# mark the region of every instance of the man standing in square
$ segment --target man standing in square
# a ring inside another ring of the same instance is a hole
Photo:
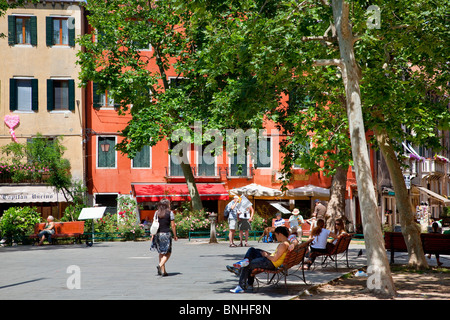
[[[228,214],[227,221],[228,219],[229,231],[229,242],[230,242],[229,246],[232,247],[236,247],[236,244],[234,244],[234,237],[237,225],[237,218],[238,220],[237,211],[239,202],[239,198],[238,196],[234,196],[233,200],[226,205],[225,212],[226,210]]]
[[[321,219],[325,221],[326,211],[327,211],[326,206],[323,205],[320,201],[321,200],[316,199],[315,202],[315,208],[314,210],[315,216],[317,220]]]

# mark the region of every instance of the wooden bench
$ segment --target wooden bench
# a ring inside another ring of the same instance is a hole
[[[338,261],[338,257],[336,257],[340,254],[345,255],[347,268],[350,268],[348,260],[348,248],[354,234],[346,233],[338,236],[337,240],[335,245],[331,246],[331,243],[330,245],[331,249],[327,252],[326,253],[322,253],[316,252],[316,257],[323,256],[324,258],[322,262],[322,266],[326,266],[327,264],[327,258],[329,258],[333,261],[335,262],[335,268],[338,269],[337,265]]]
[[[422,243],[423,250],[425,254],[450,254],[450,235],[446,235],[435,233],[421,233],[420,235]],[[390,263],[393,264],[394,262],[394,256],[395,252],[407,252],[407,248],[402,232],[385,232],[384,238],[385,240],[385,249],[390,251]]]
[[[81,244],[81,237],[84,232],[84,221],[74,221],[72,222],[55,222],[55,233],[49,237],[49,242],[53,243],[54,240],[59,239],[64,239],[73,238]],[[38,233],[44,229],[46,223],[40,223],[35,225],[34,234],[30,235],[30,238],[39,240],[38,237]]]
[[[310,235],[311,225],[308,223],[306,222],[302,224],[302,236],[306,236],[309,237]]]
[[[421,233],[421,238],[424,251],[425,254],[443,254],[450,255],[450,235],[447,235],[435,233]]]
[[[261,273],[267,274],[267,279],[266,284],[268,285],[272,283],[277,284],[281,278],[284,278],[284,283],[287,290],[287,276],[292,275],[302,279],[306,285],[305,275],[304,273],[303,266],[304,258],[308,250],[309,245],[311,241],[306,242],[297,244],[291,251],[288,251],[283,262],[281,266],[274,270],[269,269],[257,268],[253,269],[250,276],[255,277],[258,288],[260,280],[255,276]],[[295,274],[300,268],[302,271],[302,277]],[[298,265],[299,266],[294,272],[290,273],[290,269]],[[275,278],[276,277],[276,281],[272,282]],[[270,274],[272,276],[270,279]]]

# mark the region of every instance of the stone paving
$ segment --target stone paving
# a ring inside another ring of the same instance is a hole
[[[91,248],[83,244],[69,245],[21,246],[0,248],[0,256],[2,269],[0,273],[0,299],[29,300],[37,299],[44,300],[191,300],[289,300],[312,285],[327,282],[351,271],[344,264],[345,259],[340,262],[338,272],[332,267],[323,268],[319,266],[313,271],[305,271],[308,287],[301,279],[289,277],[288,291],[283,285],[261,287],[256,292],[250,293],[233,294],[228,291],[237,285],[238,278],[226,270],[225,266],[241,259],[248,248],[243,247],[230,248],[226,242],[220,241],[216,244],[209,244],[207,239],[180,239],[174,243],[172,256],[167,264],[168,277],[156,276],[156,266],[158,262],[158,253],[149,251],[150,241],[124,242],[95,242]],[[363,244],[351,244],[349,252],[350,266],[354,269],[364,266],[366,262]],[[277,244],[250,241],[249,245],[273,252]],[[361,249],[363,254],[358,256]]]

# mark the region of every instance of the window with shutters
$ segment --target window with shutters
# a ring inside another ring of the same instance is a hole
[[[37,46],[37,18],[34,16],[23,16],[9,15],[8,18],[8,43],[11,45],[30,45]]]
[[[140,151],[136,153],[136,155],[132,160],[132,168],[151,168],[151,147],[147,145],[144,145]]]
[[[75,21],[73,17],[46,17],[46,42],[47,46],[68,46],[72,47],[75,46],[75,31],[74,24],[75,26]]]
[[[47,107],[48,111],[57,110],[69,110],[73,111],[75,108],[75,85],[74,80],[70,79],[69,80],[51,79],[47,79]]]
[[[270,168],[271,166],[271,140],[268,136],[263,138],[259,138],[258,141],[258,145],[256,157],[256,165],[255,163],[256,168]]]
[[[54,110],[68,110],[69,94],[69,88],[68,81],[64,80],[55,80],[53,85],[54,91]]]
[[[112,108],[117,107],[115,104],[114,99],[108,90],[104,90],[100,89],[99,88],[98,84],[95,82],[93,82],[93,107],[98,109],[102,107],[107,108]]]
[[[16,43],[19,44],[31,44],[31,37],[30,18],[28,17],[16,17]]]
[[[33,78],[27,79],[10,79],[10,111],[38,111],[38,80]]]
[[[52,31],[53,39],[53,45],[68,45],[69,41],[68,23],[68,19],[66,18],[53,18],[53,33]]]
[[[197,176],[207,176],[211,177],[216,175],[216,161],[214,152],[207,152],[210,150],[206,149],[206,145],[203,145],[198,147],[197,166]]]
[[[98,136],[97,139],[97,168],[116,168],[116,152],[115,148],[116,142],[116,138],[112,137]]]
[[[173,177],[184,176],[184,174],[181,165],[183,161],[187,163],[189,162],[189,147],[184,141],[180,142],[173,142],[169,140],[169,150],[171,150],[169,157],[169,176]]]
[[[234,154],[231,158],[230,169],[230,173],[229,175],[233,177],[239,177],[248,176],[248,156],[246,153],[242,158],[239,154]]]

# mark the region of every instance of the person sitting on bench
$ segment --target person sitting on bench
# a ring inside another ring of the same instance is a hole
[[[51,242],[51,234],[52,236],[55,232],[55,225],[53,216],[49,215],[47,219],[47,223],[45,225],[43,230],[38,233],[38,237],[39,241],[38,246],[42,245],[46,237],[48,237],[48,241]]]
[[[273,270],[281,266],[287,253],[290,244],[288,240],[289,234],[288,228],[282,226],[275,229],[274,234],[278,242],[280,242],[274,253],[270,254],[269,252],[259,249],[253,247],[249,248],[243,260],[236,263],[232,266],[227,266],[228,270],[236,273],[233,268],[240,269],[239,285],[229,292],[238,293],[244,292],[244,290],[251,290],[254,281],[254,277],[251,277],[252,270],[256,268],[261,268]]]
[[[309,239],[313,240],[310,246],[310,251],[309,260],[306,261],[307,265],[305,268],[309,270],[311,265],[314,263],[316,256],[317,258],[317,253],[327,253],[327,241],[328,237],[337,238],[337,235],[329,230],[324,228],[324,224],[325,224],[323,219],[317,220],[317,225],[311,232]]]

